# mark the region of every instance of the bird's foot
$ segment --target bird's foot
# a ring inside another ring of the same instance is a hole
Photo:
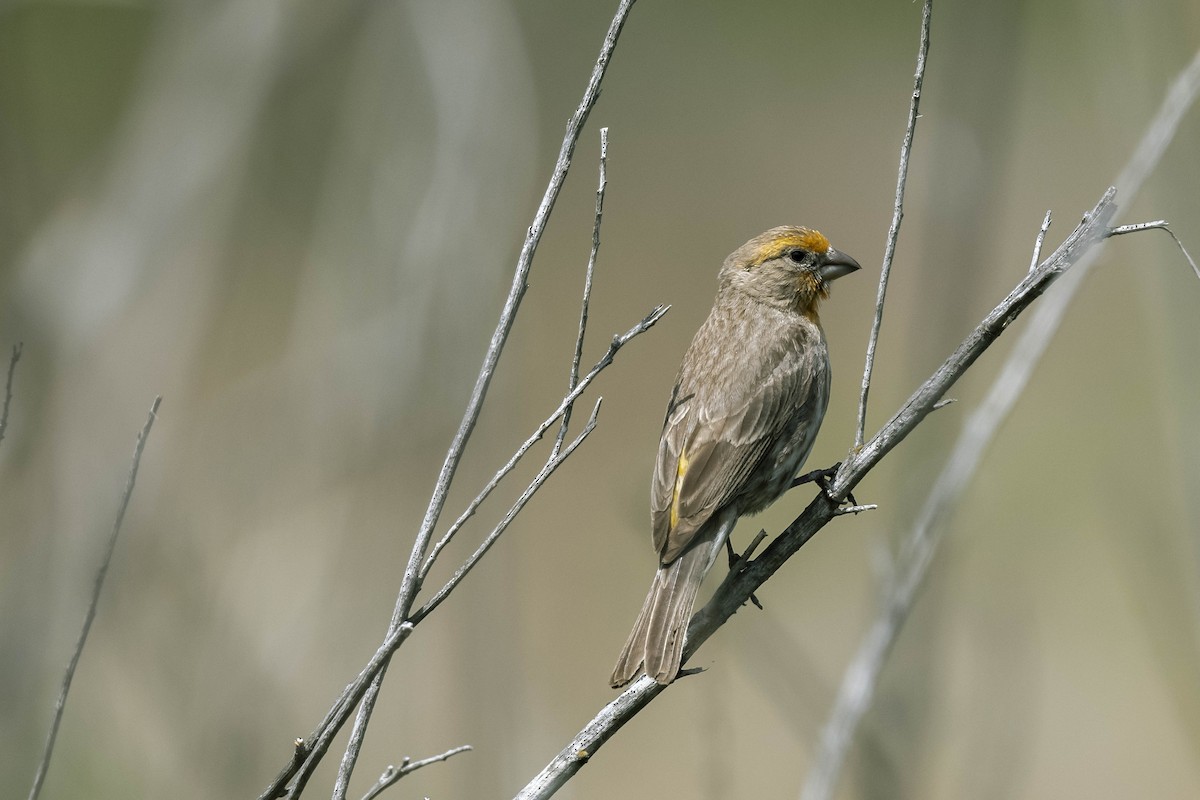
[[[765,530],[760,532],[740,556],[736,556],[731,540],[726,538],[725,543],[730,572],[740,572],[748,562],[752,554],[757,547],[766,537]],[[763,610],[762,604],[752,592],[749,599],[758,609]]]
[[[814,470],[797,477],[793,480],[790,489],[808,483],[816,483],[829,500],[834,501],[830,494],[830,482],[836,475],[838,470],[841,466],[841,461],[828,468]],[[858,505],[852,493],[848,493],[844,500],[853,506]]]

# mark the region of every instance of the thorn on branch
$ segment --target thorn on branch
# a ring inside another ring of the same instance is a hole
[[[1040,228],[1035,240],[1034,250],[1029,269],[1030,274],[1036,270],[1040,262],[1042,249],[1045,237],[1051,222],[1051,210],[1047,210]]]

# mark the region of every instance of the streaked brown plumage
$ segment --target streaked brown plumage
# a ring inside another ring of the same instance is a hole
[[[654,544],[660,563],[645,603],[610,679],[615,688],[627,683],[643,670],[661,684],[671,683],[679,671],[685,635],[699,585],[711,567],[737,517],[763,510],[787,489],[810,452],[828,403],[830,372],[826,343],[817,312],[818,303],[828,296],[828,282],[860,268],[856,261],[830,247],[826,238],[816,231],[791,226],[774,228],[750,240],[724,260],[715,305],[685,354],[668,407],[652,478],[651,517]]]

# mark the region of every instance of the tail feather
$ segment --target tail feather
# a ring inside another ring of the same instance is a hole
[[[680,556],[666,568],[660,568],[658,575],[664,578],[648,624],[644,650],[644,670],[660,684],[670,684],[680,670],[686,630],[692,613],[699,587],[709,566],[705,547],[695,547]]]
[[[669,564],[658,568],[639,615],[609,680],[614,689],[631,682],[643,667],[647,675],[664,685],[671,683],[679,672],[687,628],[701,582],[712,565],[736,519],[736,512],[731,510],[714,520],[711,531]]]

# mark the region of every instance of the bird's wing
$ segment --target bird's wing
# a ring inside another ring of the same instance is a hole
[[[700,383],[682,378],[672,397],[660,442],[651,493],[653,541],[662,563],[669,563],[683,551],[714,512],[734,498],[789,420],[789,413],[809,391],[811,378],[801,359],[789,354],[776,363],[763,379],[735,389],[723,388],[726,395],[719,404],[704,396]]]

